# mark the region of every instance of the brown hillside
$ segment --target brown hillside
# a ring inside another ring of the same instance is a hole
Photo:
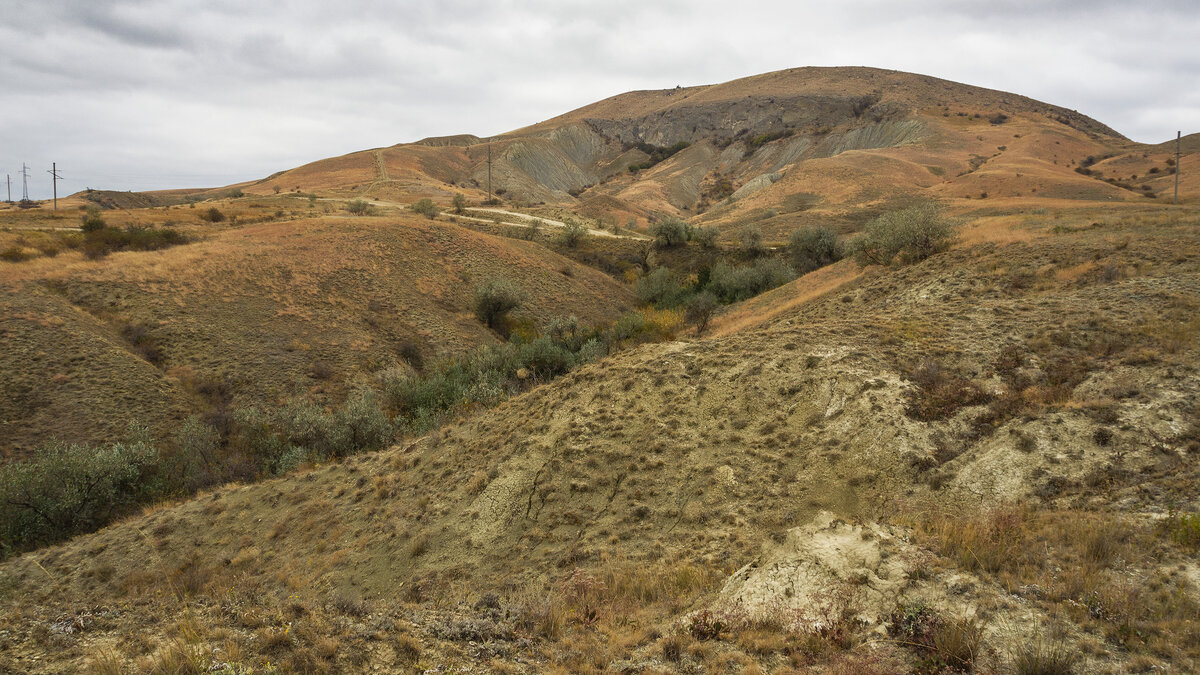
[[[1084,672],[1121,672],[1135,663],[1196,667],[1196,642],[1179,638],[1200,607],[1194,560],[1160,529],[1156,519],[1190,500],[1199,388],[1195,311],[1200,301],[1200,250],[1194,214],[1130,209],[1121,215],[1029,216],[1019,226],[1036,231],[1034,240],[967,245],[908,268],[878,269],[797,302],[778,290],[771,302],[782,306],[767,323],[723,337],[646,346],[586,367],[461,424],[384,452],[257,485],[225,489],[8,562],[0,570],[8,668],[60,673],[100,663],[158,665],[188,653],[196,663],[283,664],[289,669],[470,668],[518,671],[613,669],[632,663],[667,673],[729,662],[771,670],[794,666],[817,672],[838,663],[891,663],[882,673],[911,667],[902,644],[871,645],[897,603],[926,602],[980,625],[979,668],[1010,668],[1013,648],[1051,624]],[[824,537],[864,558],[821,572],[854,588],[855,636],[797,643],[781,614],[740,632],[700,633],[693,612],[747,592],[768,608],[790,606],[784,586],[757,577],[760,560],[808,571],[805,552]],[[952,516],[1017,499],[1031,505],[990,515],[977,541]],[[1163,594],[1140,594],[1127,580],[1153,577]],[[1138,621],[1145,639],[1121,641],[1121,621]],[[547,603],[561,602],[563,615],[555,620]],[[85,629],[53,632],[65,620]],[[1085,601],[1113,612],[1088,611]]]
[[[850,231],[861,226],[863,216],[917,200],[1024,199],[1142,202],[1169,194],[1166,145],[1142,147],[1083,114],[1021,96],[914,74],[868,68],[797,68],[705,86],[625,93],[489,140],[467,135],[436,138],[319,161],[242,187],[257,194],[277,190],[366,196],[407,203],[426,196],[445,204],[456,191],[478,200],[487,188],[487,150],[492,149],[492,184],[499,195],[517,205],[543,202],[586,209],[591,214],[623,220],[671,214],[717,224],[731,236],[751,225],[780,240],[797,227],[822,222]],[[691,147],[632,175],[626,168],[650,158],[643,149],[688,143]],[[1089,175],[1075,171],[1090,161],[1106,162],[1112,173],[1097,165]],[[1195,195],[1194,179],[1185,173],[1184,196]],[[1189,140],[1187,163],[1196,154]]]
[[[402,216],[385,218],[327,218],[268,223],[211,232],[203,241],[158,252],[119,252],[95,263],[67,254],[20,264],[0,263],[0,330],[6,348],[0,353],[0,419],[7,421],[0,445],[6,454],[19,453],[53,436],[71,440],[112,440],[132,420],[149,424],[160,434],[177,427],[194,396],[189,386],[212,379],[229,383],[243,403],[310,394],[335,399],[359,378],[392,367],[408,368],[399,353],[406,344],[432,362],[499,339],[470,314],[474,288],[495,275],[513,279],[529,296],[516,315],[540,324],[556,316],[574,314],[588,326],[611,322],[631,307],[632,293],[607,276],[559,256],[536,244],[489,236],[444,222]],[[146,334],[157,352],[152,363],[121,335],[133,325]],[[328,372],[317,380],[312,374],[318,365]]]

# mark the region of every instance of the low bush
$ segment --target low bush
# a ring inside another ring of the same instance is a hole
[[[739,232],[739,241],[743,253],[750,257],[757,257],[763,255],[766,251],[763,240],[763,233],[756,227],[749,227]]]
[[[692,297],[687,306],[686,318],[688,322],[696,325],[696,331],[698,335],[703,333],[719,304],[716,296],[706,290]]]
[[[736,267],[720,262],[712,268],[707,289],[723,302],[730,303],[744,300],[793,280],[796,276],[794,269],[785,262],[776,258],[764,258],[748,266]]]
[[[97,446],[53,442],[38,448],[30,459],[8,464],[0,469],[0,549],[11,551],[59,540],[77,533],[95,529],[159,493],[156,482],[149,479],[160,455],[141,429],[131,428],[130,441]]]
[[[691,236],[691,240],[702,248],[711,249],[715,247],[718,234],[718,230],[714,227],[699,226],[693,229]]]
[[[588,235],[588,228],[584,225],[573,219],[567,217],[559,239],[560,243],[568,248],[575,248],[586,240]]]
[[[438,208],[430,198],[423,198],[412,204],[410,208],[415,212],[424,216],[429,219],[435,219],[439,212]]]
[[[159,228],[142,226],[129,226],[123,230],[103,225],[96,227],[93,221],[93,228],[85,232],[81,243],[84,254],[90,259],[101,258],[113,252],[125,250],[145,251],[158,250],[190,242],[189,238],[180,232],[168,227]]]
[[[692,234],[692,228],[687,222],[675,217],[666,217],[654,224],[651,229],[656,245],[662,248],[681,246],[688,242]]]
[[[926,203],[882,215],[867,225],[863,234],[850,242],[850,252],[860,265],[889,265],[897,261],[903,264],[914,263],[949,249],[954,239],[954,224],[943,216],[938,204]]]
[[[647,159],[641,162],[633,163],[628,166],[629,173],[636,173],[641,170],[650,168],[688,147],[690,144],[684,141],[680,141],[670,146],[664,147],[656,146],[643,142],[635,144],[634,147],[648,155]]]
[[[788,246],[788,253],[798,274],[803,274],[838,261],[844,256],[843,248],[835,231],[825,227],[806,227],[792,233]]]
[[[909,397],[906,413],[911,418],[927,422],[941,420],[951,416],[965,406],[981,405],[990,401],[992,397],[981,388],[949,369],[932,360],[926,360],[908,373],[908,379],[916,385]]]
[[[654,305],[661,308],[680,306],[687,297],[687,292],[681,282],[676,277],[669,268],[659,267],[650,273],[639,278],[634,287],[634,293],[643,304]]]
[[[29,259],[30,257],[22,247],[14,245],[8,247],[2,251],[0,251],[0,259],[10,262],[22,262]]]
[[[504,321],[509,311],[519,307],[525,298],[525,294],[513,282],[500,278],[488,281],[476,289],[475,293],[474,308],[475,316],[489,328],[499,332],[504,328]]]
[[[227,218],[220,210],[215,207],[210,207],[210,208],[200,213],[199,218],[204,221],[212,223],[217,223],[222,222]]]
[[[348,212],[355,215],[370,215],[374,210],[372,206],[367,200],[357,199],[349,202],[346,207]]]

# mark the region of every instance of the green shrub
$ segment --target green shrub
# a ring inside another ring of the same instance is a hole
[[[565,221],[565,225],[560,236],[560,243],[569,248],[574,248],[586,240],[588,233],[588,228],[584,225],[568,217]]]
[[[715,247],[718,234],[718,230],[714,227],[699,226],[692,231],[691,240],[702,248],[710,249]]]
[[[460,193],[455,193],[452,198],[451,205],[455,214],[462,214],[466,207],[466,198]]]
[[[80,532],[93,530],[158,492],[148,478],[159,459],[158,450],[146,439],[143,431],[131,427],[131,441],[96,446],[52,442],[39,448],[30,459],[9,464],[0,469],[0,545],[9,550],[58,540]]]
[[[659,267],[650,273],[639,278],[635,285],[634,291],[640,302],[662,308],[675,307],[682,303],[686,296],[686,292],[679,280],[674,276],[669,268]]]
[[[789,241],[788,252],[794,267],[799,274],[803,274],[838,261],[844,256],[843,248],[836,234],[832,229],[824,227],[806,227],[792,233]]]
[[[544,378],[553,377],[567,372],[575,366],[575,358],[572,352],[556,344],[548,337],[540,337],[519,347],[518,360],[522,367],[527,369],[537,376]]]
[[[795,279],[795,271],[785,262],[776,258],[763,258],[750,265],[735,268],[721,261],[713,267],[707,289],[725,304],[747,299]]]
[[[666,217],[653,225],[651,229],[656,245],[663,248],[681,246],[688,242],[692,234],[692,229],[690,225],[681,219],[673,217]]]
[[[350,201],[347,205],[347,209],[351,214],[358,215],[370,215],[373,211],[373,207],[368,201],[360,199]]]
[[[474,309],[476,317],[490,329],[498,331],[503,327],[503,323],[509,311],[518,307],[525,300],[525,294],[509,280],[497,278],[487,281],[484,285],[477,288],[475,292]]]
[[[864,233],[850,243],[851,254],[860,265],[889,265],[898,260],[902,264],[914,263],[949,249],[954,240],[954,228],[952,223],[944,217],[938,205],[930,202],[885,214],[868,224]]]
[[[548,322],[543,333],[551,339],[555,344],[563,347],[573,352],[578,352],[587,338],[587,332],[576,316],[572,315],[567,317],[557,317]]]
[[[94,206],[88,206],[85,211],[81,216],[81,228],[83,232],[88,233],[105,228],[108,225],[100,215],[100,210]]]
[[[795,130],[787,129],[782,129],[757,135],[745,140],[744,143],[748,154],[752,153],[762,146],[773,141],[792,136]]]
[[[742,230],[739,236],[739,241],[743,252],[747,255],[753,257],[757,257],[763,255],[765,251],[762,232],[756,227],[749,227]]]
[[[413,211],[424,216],[429,219],[434,219],[438,215],[439,209],[430,198],[422,198],[410,206]]]
[[[641,162],[633,163],[628,166],[629,173],[636,173],[641,170],[650,168],[688,147],[690,143],[681,141],[666,147],[655,146],[644,142],[640,142],[632,146],[648,155],[647,159]]]
[[[352,393],[342,406],[335,413],[332,428],[330,454],[335,457],[382,449],[391,439],[394,432],[393,426],[382,409],[374,392],[368,389],[359,389]]]
[[[215,207],[210,207],[210,208],[200,213],[199,218],[204,221],[212,223],[217,223],[222,222],[227,218],[220,210]]]
[[[702,334],[706,328],[708,323],[718,306],[718,301],[715,295],[708,291],[704,291],[692,297],[687,306],[686,319],[696,325],[697,334]]]

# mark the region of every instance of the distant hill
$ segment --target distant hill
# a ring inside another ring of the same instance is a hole
[[[1076,111],[1013,94],[910,73],[859,67],[789,69],[707,86],[623,93],[536,124],[486,139],[466,134],[433,138],[321,160],[240,186],[249,193],[296,191],[408,201],[424,197],[447,203],[455,191],[477,200],[486,194],[490,148],[492,190],[510,204],[560,204],[624,222],[672,214],[718,225],[730,236],[752,224],[771,237],[784,237],[796,227],[823,221],[851,231],[874,213],[918,199],[1025,199],[1131,201],[1174,188],[1165,178],[1167,145],[1147,146],[1134,143],[1106,125]],[[1128,174],[1080,174],[1089,157],[1115,159]],[[1191,139],[1187,152],[1197,152]]]

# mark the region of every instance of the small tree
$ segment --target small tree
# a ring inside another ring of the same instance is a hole
[[[792,260],[793,266],[800,275],[840,260],[844,255],[842,246],[836,234],[832,229],[825,227],[806,227],[792,233],[788,247],[788,252]]]
[[[687,243],[691,234],[691,227],[683,220],[673,217],[666,217],[653,225],[652,230],[657,245],[662,248],[681,246]]]
[[[587,227],[575,220],[568,218],[565,223],[560,240],[562,244],[569,248],[574,248],[586,240],[588,231]]]
[[[210,207],[209,209],[200,213],[199,217],[203,220],[212,223],[218,223],[225,220],[225,215],[220,210],[215,207]]]
[[[852,241],[850,247],[852,255],[859,264],[864,266],[872,264],[889,265],[897,261],[903,264],[914,263],[949,249],[954,239],[954,224],[944,216],[936,203],[926,203],[882,215],[867,225],[863,234]]]
[[[688,304],[686,315],[688,321],[695,324],[697,335],[703,334],[719,303],[716,297],[708,291],[703,291],[692,298]]]
[[[758,257],[765,253],[765,248],[763,244],[763,236],[761,231],[756,227],[749,227],[740,232],[739,239],[742,249],[746,255],[753,257]]]
[[[714,227],[699,226],[692,231],[691,240],[702,248],[707,249],[711,249],[715,247],[718,234],[718,230]]]
[[[81,228],[84,233],[88,233],[104,229],[107,225],[105,220],[100,216],[100,212],[98,208],[94,206],[88,206],[81,218]]]
[[[460,193],[455,193],[452,199],[452,207],[455,214],[462,214],[466,207],[466,198]]]
[[[428,198],[423,198],[412,204],[411,209],[415,212],[425,216],[427,218],[432,220],[438,215],[439,211],[438,207],[434,204],[432,200]]]
[[[371,205],[367,200],[357,199],[347,203],[347,209],[351,214],[358,215],[369,215],[373,209]]]
[[[476,317],[489,328],[498,332],[503,328],[508,312],[518,307],[525,300],[525,294],[514,284],[506,279],[496,278],[488,281],[476,289],[474,307]]]

